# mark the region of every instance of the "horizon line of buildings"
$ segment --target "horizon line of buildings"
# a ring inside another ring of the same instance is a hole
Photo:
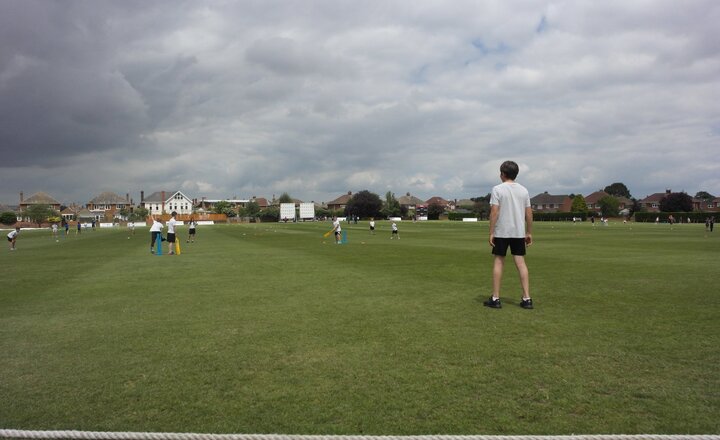
[[[150,215],[165,214],[175,211],[179,214],[209,213],[218,202],[226,202],[236,209],[247,206],[249,202],[254,202],[262,209],[278,204],[274,195],[270,202],[267,198],[253,196],[247,199],[230,198],[226,199],[190,198],[181,191],[156,191],[146,197],[144,191],[140,191],[140,202],[137,206],[127,192],[124,198],[114,192],[102,192],[82,206],[75,204],[66,207],[45,192],[38,192],[25,199],[23,191],[19,193],[20,204],[15,206],[0,205],[0,212],[8,211],[17,213],[19,219],[21,213],[32,205],[44,204],[59,212],[62,217],[67,219],[82,218],[119,218],[121,211],[138,207],[147,209]],[[408,193],[397,198],[400,205],[419,214],[427,211],[429,205],[438,204],[451,211],[471,206],[475,203],[472,199],[449,200],[436,196],[423,200]],[[531,207],[535,212],[570,212],[573,199],[568,195],[552,195],[546,191],[531,198]],[[661,199],[672,191],[666,190],[665,192],[652,194],[637,202],[641,208],[648,212],[659,212]],[[353,195],[351,190],[331,201],[324,203],[311,202],[318,208],[323,208],[333,211],[342,210],[346,207]],[[710,200],[693,198],[693,211],[720,212],[720,196]],[[599,200],[610,195],[601,189],[584,197],[588,210],[600,212]],[[624,197],[617,197],[620,213],[629,211],[633,205],[633,201]],[[293,199],[296,204],[304,203],[300,200]]]

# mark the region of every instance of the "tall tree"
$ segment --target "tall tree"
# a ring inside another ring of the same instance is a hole
[[[363,190],[353,195],[349,201],[345,209],[345,215],[354,215],[363,218],[376,217],[380,217],[383,203],[378,195],[367,190]]]
[[[571,212],[582,213],[587,213],[588,209],[587,204],[584,198],[581,194],[573,196],[571,208]]]
[[[700,191],[695,194],[695,198],[705,200],[711,200],[715,198],[713,195],[705,191]]]
[[[624,197],[630,199],[631,195],[626,185],[620,182],[616,182],[609,185],[604,188],[604,192],[608,193],[610,195],[617,197]]]
[[[287,192],[283,192],[278,199],[279,203],[292,203],[294,202],[292,198]]]
[[[382,208],[381,213],[384,217],[388,217],[399,216],[401,213],[400,204],[391,191],[388,191],[385,196],[385,201]]]
[[[25,214],[33,223],[37,223],[38,227],[50,217],[55,215],[55,211],[51,207],[50,205],[44,204],[38,204],[36,205],[31,205],[25,210]]]
[[[693,205],[691,196],[684,192],[680,192],[678,193],[671,193],[662,198],[660,202],[660,210],[663,212],[691,212],[693,209]]]
[[[440,216],[441,215],[445,212],[445,208],[444,206],[440,204],[435,202],[428,205],[428,219],[431,220],[438,220]]]
[[[615,197],[611,196],[606,196],[597,201],[600,207],[602,215],[606,217],[614,217],[618,215],[619,207],[619,201]]]

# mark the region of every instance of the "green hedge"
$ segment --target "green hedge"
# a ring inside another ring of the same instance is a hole
[[[588,215],[587,213],[579,212],[533,212],[533,221],[572,221],[573,217],[582,219],[583,221],[587,219]]]
[[[660,222],[667,223],[669,215],[672,215],[677,222],[681,221],[686,224],[688,217],[692,223],[704,223],[707,218],[712,216],[719,217],[718,213],[696,212],[636,212],[634,216],[635,222],[655,222],[658,217]]]
[[[477,214],[473,213],[465,213],[449,212],[448,215],[448,220],[462,221],[463,218],[478,218]]]

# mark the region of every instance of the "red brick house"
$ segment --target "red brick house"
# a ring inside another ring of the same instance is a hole
[[[534,211],[543,212],[571,212],[572,200],[568,195],[550,195],[547,191],[531,198],[531,207]]]

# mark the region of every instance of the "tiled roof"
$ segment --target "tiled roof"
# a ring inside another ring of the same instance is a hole
[[[426,204],[430,205],[431,204],[447,205],[448,201],[438,196],[434,196],[426,201]]]
[[[93,204],[115,204],[130,203],[126,199],[122,197],[117,194],[110,192],[102,192],[102,193],[88,202],[88,203]]]
[[[46,193],[42,192],[39,192],[23,200],[22,204],[40,204],[59,205],[60,203],[52,197]]]
[[[544,192],[535,196],[531,198],[531,204],[536,205],[552,204],[561,205],[570,197],[567,195],[552,195],[546,192]]]
[[[597,191],[592,193],[587,196],[585,196],[585,200],[587,204],[594,204],[598,202],[601,199],[607,196],[609,196],[609,194],[604,191]]]
[[[328,205],[340,205],[347,204],[351,197],[352,197],[352,193],[348,192],[347,194],[342,195],[334,200],[327,202]]]
[[[416,205],[424,205],[425,201],[409,194],[408,192],[407,194],[398,198],[397,199],[400,205],[409,206]]]

